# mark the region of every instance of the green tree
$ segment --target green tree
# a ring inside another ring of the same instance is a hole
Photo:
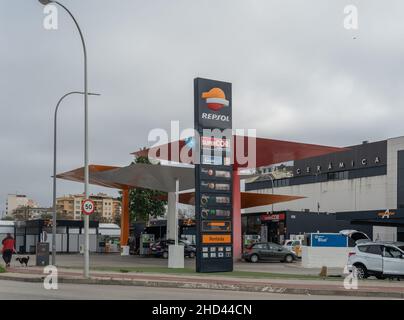
[[[140,221],[147,222],[150,217],[156,218],[164,215],[166,208],[167,201],[159,200],[159,196],[160,197],[166,194],[160,191],[138,188],[136,188],[129,191],[129,200],[130,214],[131,222]],[[147,157],[137,157],[134,163],[152,164]],[[122,200],[122,197],[119,198]]]
[[[43,213],[40,218],[44,220],[52,219],[53,217],[54,216],[50,213]]]

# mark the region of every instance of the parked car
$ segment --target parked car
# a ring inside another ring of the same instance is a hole
[[[302,248],[301,249],[303,240],[286,240],[283,246],[290,251],[291,251],[296,254],[297,258],[301,258]]]
[[[297,255],[293,252],[282,246],[274,243],[264,243],[256,243],[246,248],[243,254],[243,258],[247,261],[255,263],[261,260],[272,261],[278,261],[290,263],[298,259]]]
[[[151,250],[153,255],[157,257],[162,257],[165,259],[169,258],[168,257],[168,249],[169,245],[174,245],[176,241],[172,240],[161,240],[152,245]],[[182,240],[179,240],[179,245],[183,245],[184,247],[184,255],[185,257],[194,258],[196,254],[196,247]]]
[[[348,269],[350,272],[354,272],[359,279],[365,279],[371,276],[374,276],[379,279],[396,277],[400,278],[404,277],[404,242],[369,242],[361,242],[356,245],[353,252],[349,253],[348,264]]]

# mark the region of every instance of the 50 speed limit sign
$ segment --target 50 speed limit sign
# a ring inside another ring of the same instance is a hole
[[[95,210],[95,206],[94,201],[93,201],[90,199],[86,199],[82,201],[82,213],[86,215],[90,215],[94,213]]]

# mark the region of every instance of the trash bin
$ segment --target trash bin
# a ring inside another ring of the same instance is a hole
[[[36,249],[36,266],[48,266],[49,264],[49,260],[50,250],[49,243],[38,243]]]

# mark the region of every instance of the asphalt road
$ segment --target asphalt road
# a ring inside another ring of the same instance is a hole
[[[260,293],[238,292],[200,289],[187,289],[159,288],[128,286],[110,286],[90,285],[60,284],[58,290],[44,290],[42,283],[29,283],[14,281],[4,281],[0,280],[0,300],[87,300],[92,299],[99,300],[103,299],[114,300],[223,300],[227,299],[232,300],[291,300],[332,300],[347,299],[343,297],[333,296],[288,295],[284,294]],[[348,297],[348,299],[362,299],[364,298]]]

